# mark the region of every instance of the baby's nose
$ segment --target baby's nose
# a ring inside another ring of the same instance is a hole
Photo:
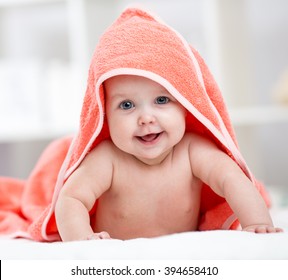
[[[156,119],[154,115],[146,112],[147,113],[143,113],[139,116],[138,121],[138,123],[140,126],[143,125],[155,123]]]

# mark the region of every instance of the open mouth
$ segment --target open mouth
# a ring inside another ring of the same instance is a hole
[[[150,143],[151,143],[158,139],[159,137],[162,133],[162,132],[160,133],[153,133],[142,136],[137,136],[137,137],[141,142]]]

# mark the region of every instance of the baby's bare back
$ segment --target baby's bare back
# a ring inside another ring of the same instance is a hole
[[[112,184],[109,190],[107,191],[99,198],[94,222],[92,221],[93,230],[96,232],[107,231],[112,238],[127,239],[139,237],[151,237],[174,233],[196,230],[198,221],[201,187],[201,182],[192,176],[188,152],[188,147],[185,147],[185,140],[175,148],[160,165],[148,166],[137,159],[120,151],[116,151],[114,166]]]

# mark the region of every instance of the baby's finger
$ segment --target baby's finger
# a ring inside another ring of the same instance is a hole
[[[103,232],[98,233],[94,233],[86,238],[88,239],[86,240],[92,240],[107,239],[111,239],[110,235],[108,233],[103,231]]]
[[[283,232],[285,231],[281,228],[276,228],[276,232]]]
[[[106,232],[104,231],[99,233],[98,234],[99,238],[102,239],[111,239],[110,235]]]
[[[269,232],[268,229],[268,227],[264,226],[260,226],[255,228],[255,233],[265,233]]]

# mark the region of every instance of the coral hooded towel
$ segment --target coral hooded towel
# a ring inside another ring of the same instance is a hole
[[[249,170],[238,149],[234,132],[220,91],[202,58],[178,33],[148,13],[138,9],[128,8],[120,16],[106,31],[101,37],[93,55],[90,67],[87,88],[83,103],[78,134],[74,138],[67,152],[59,173],[53,196],[44,211],[27,228],[28,235],[33,239],[50,241],[59,240],[59,236],[54,215],[54,209],[60,189],[65,181],[78,166],[90,150],[103,140],[109,138],[109,132],[105,117],[105,96],[102,83],[110,77],[123,74],[142,76],[151,79],[165,87],[188,111],[186,127],[186,131],[193,131],[199,133],[213,141],[236,162],[259,190],[268,204],[268,200],[262,186],[254,178]],[[236,228],[237,220],[232,211],[224,199],[213,193],[207,185],[203,187],[199,225],[200,230]]]

